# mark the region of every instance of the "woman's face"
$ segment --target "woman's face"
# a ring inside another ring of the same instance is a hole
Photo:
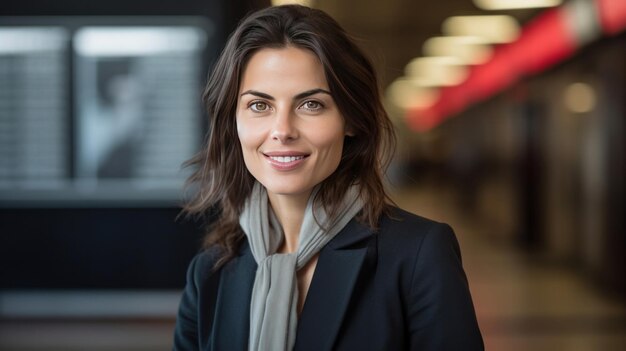
[[[244,161],[248,170],[267,190],[270,195],[291,195],[308,197],[312,189],[336,170],[341,158],[344,138],[346,134],[344,121],[330,93],[321,62],[314,54],[307,50],[291,47],[276,49],[263,49],[255,53],[250,59],[243,73],[239,92],[236,117],[237,130],[243,153]]]

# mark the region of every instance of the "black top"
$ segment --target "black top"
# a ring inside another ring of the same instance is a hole
[[[455,235],[450,227],[394,208],[391,217],[383,217],[377,232],[353,219],[342,231],[321,250],[317,264],[298,325],[295,350],[382,350],[483,350],[484,346],[475,315],[466,277],[462,267],[460,251]],[[248,341],[250,296],[257,267],[247,242],[242,245],[239,255],[218,270],[213,272],[212,267],[217,257],[217,250],[207,250],[197,255],[190,264],[187,276],[187,284],[181,300],[174,338],[174,350],[247,350]]]

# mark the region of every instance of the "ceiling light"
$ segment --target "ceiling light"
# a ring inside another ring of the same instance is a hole
[[[296,4],[311,7],[312,0],[272,0],[271,2],[273,6],[279,6],[281,5]]]
[[[490,57],[492,53],[491,47],[485,43],[483,39],[479,37],[465,36],[453,36],[451,37],[436,37],[428,39],[424,44],[423,49],[424,55],[429,56],[447,56],[455,58],[464,64],[480,64],[486,62]]]
[[[472,36],[479,37],[488,43],[507,43],[516,40],[520,30],[519,25],[513,17],[504,15],[497,15],[493,16],[456,16],[450,17],[443,22],[442,29],[443,33],[448,36]]]
[[[478,7],[484,10],[496,10],[513,9],[534,8],[538,8],[558,6],[562,3],[562,0],[474,0],[474,4]]]
[[[452,57],[423,57],[412,60],[406,67],[404,71],[413,84],[423,87],[450,86],[459,84],[468,76],[467,68],[459,59]]]
[[[580,83],[574,83],[570,85],[565,89],[563,98],[566,108],[572,112],[577,113],[587,113],[594,109],[596,102],[596,95],[594,89],[588,84],[578,82]]]
[[[428,107],[435,103],[439,94],[437,89],[420,87],[412,84],[410,80],[405,77],[396,79],[387,89],[386,95],[391,101],[395,105],[403,109],[423,109]]]

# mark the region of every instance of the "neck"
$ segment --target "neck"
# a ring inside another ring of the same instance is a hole
[[[309,197],[311,193],[307,193],[296,195],[280,195],[268,193],[269,202],[282,227],[284,235],[284,240],[278,252],[283,253],[292,253],[297,251],[300,231]]]

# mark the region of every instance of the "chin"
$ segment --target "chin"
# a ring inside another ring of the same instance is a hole
[[[312,191],[312,187],[302,186],[303,185],[286,184],[278,180],[268,182],[260,182],[266,189],[268,193],[279,195],[298,195]]]

